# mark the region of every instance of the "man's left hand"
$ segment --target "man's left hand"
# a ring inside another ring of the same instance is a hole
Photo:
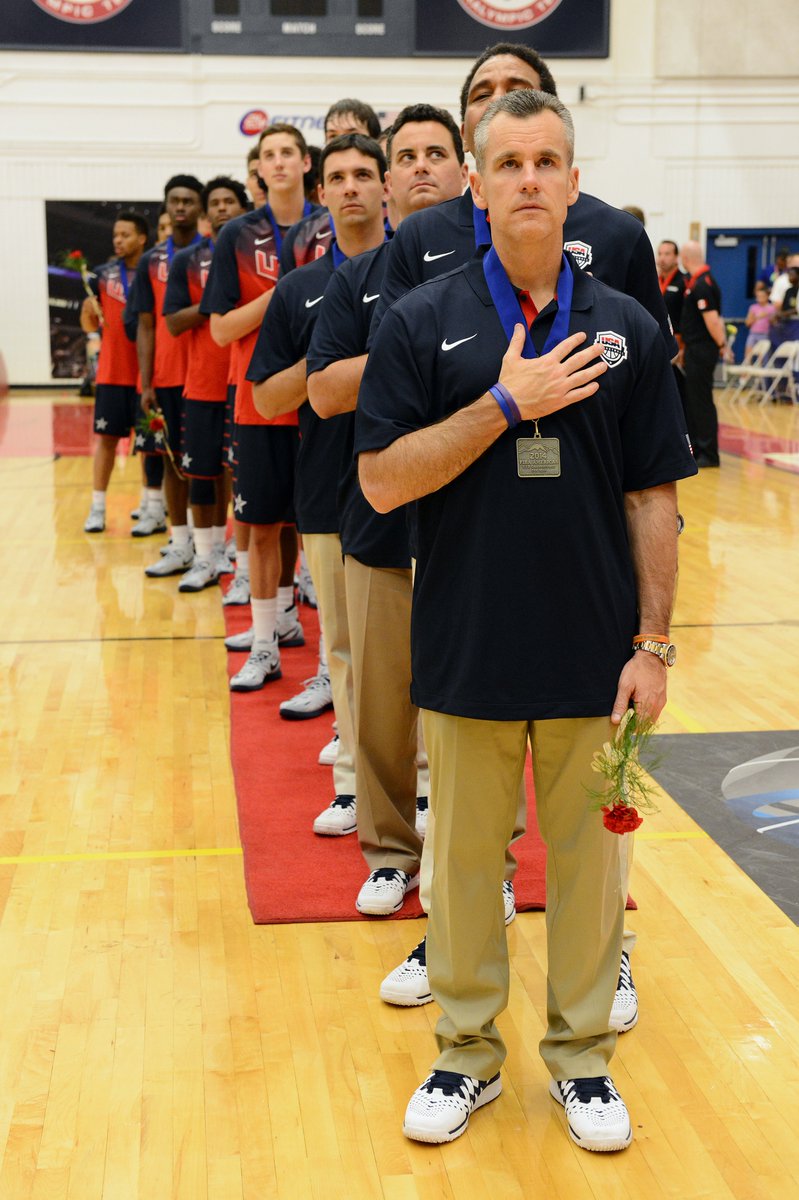
[[[634,704],[637,713],[656,721],[665,706],[667,689],[667,669],[664,663],[655,655],[645,651],[637,651],[621,671],[618,689],[611,716],[611,722],[615,725],[619,724],[625,712]]]

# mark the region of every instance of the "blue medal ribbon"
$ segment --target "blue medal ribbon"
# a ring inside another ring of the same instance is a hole
[[[490,294],[508,340],[512,338],[515,325],[521,323],[526,331],[525,344],[521,354],[526,358],[533,358],[538,356],[517,295],[497,254],[492,245],[482,260],[483,271]],[[543,349],[545,355],[568,336],[574,283],[572,271],[564,254],[556,291],[558,310]]]
[[[476,250],[485,245],[490,246],[492,242],[490,227],[487,218],[487,211],[479,208],[473,203],[473,219],[475,243]]]
[[[270,205],[268,201],[263,210],[272,230],[275,246],[275,254],[279,258],[281,252],[283,236],[281,232]],[[311,214],[314,208],[307,199],[304,204],[301,219]]]
[[[129,282],[127,269],[124,260],[120,258],[118,262],[120,277],[125,299],[127,302],[129,291]]]
[[[172,235],[170,235],[166,240],[166,244],[168,263],[171,265],[176,249],[174,239]],[[181,247],[181,249],[194,245],[202,241],[202,237],[198,231],[190,243],[185,247]]]

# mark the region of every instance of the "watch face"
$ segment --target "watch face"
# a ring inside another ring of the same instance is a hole
[[[676,647],[671,643],[666,649],[666,656],[665,660],[667,665],[670,667],[674,665],[676,661]]]

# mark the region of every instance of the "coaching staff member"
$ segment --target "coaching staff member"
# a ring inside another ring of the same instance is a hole
[[[508,959],[500,891],[528,738],[532,745],[539,825],[547,847],[548,1027],[541,1044],[553,1097],[566,1107],[571,1137],[586,1150],[623,1149],[633,1137],[627,1110],[607,1073],[617,1034],[607,1028],[621,957],[624,901],[619,860],[621,841],[589,807],[590,762],[630,703],[656,718],[665,703],[669,624],[676,576],[676,480],[695,473],[664,341],[655,321],[635,302],[580,271],[563,251],[563,224],[578,194],[571,117],[555,96],[518,90],[490,105],[479,125],[472,190],[476,204],[490,213],[493,247],[464,266],[417,288],[388,309],[374,341],[359,393],[355,445],[364,495],[379,512],[418,500],[418,554],[412,630],[413,699],[423,710],[431,773],[435,864],[428,931],[430,989],[443,1011],[437,1030],[440,1057],[407,1107],[404,1132],[419,1141],[446,1142],[463,1133],[471,1112],[499,1095],[505,1049],[495,1023],[508,998]],[[634,636],[646,635],[648,648],[634,649]],[[498,605],[495,579],[504,581]]]

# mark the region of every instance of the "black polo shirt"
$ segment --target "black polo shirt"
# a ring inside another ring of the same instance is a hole
[[[610,286],[638,300],[659,324],[670,358],[678,352],[660,290],[652,246],[641,223],[631,215],[585,193],[580,193],[575,204],[569,207],[564,227],[564,245],[581,269]],[[462,196],[413,214],[402,221],[392,241],[381,297],[372,330],[372,338],[387,308],[413,287],[465,263],[475,255],[472,194],[467,190]]]
[[[250,381],[259,382],[292,366],[305,357],[313,328],[321,308],[326,288],[335,270],[332,253],[328,251],[325,255],[290,273],[279,280],[263,321],[246,375]],[[338,533],[337,492],[346,457],[351,458],[353,413],[344,414],[322,421],[305,400],[298,411],[301,442],[296,464],[295,507],[298,529],[303,533]]]
[[[676,267],[666,281],[662,294],[674,333],[680,333],[686,282],[686,276]]]
[[[536,447],[517,442],[534,439],[530,421],[506,432],[457,479],[418,501],[418,554],[412,626],[413,701],[421,707],[472,718],[510,720],[605,716],[611,712],[621,669],[631,655],[631,641],[637,629],[637,599],[624,504],[626,491],[646,489],[697,473],[667,352],[656,323],[636,302],[574,268],[575,282],[569,332],[586,331],[588,345],[599,339],[608,345],[607,360],[613,362],[594,397],[539,420],[541,437],[560,439],[561,473],[556,477],[519,477],[533,463]],[[508,341],[489,294],[479,258],[416,289],[389,309],[375,338],[359,394],[355,434],[355,452],[382,449],[409,432],[434,424],[482,396],[498,377]],[[533,325],[533,341],[540,352],[557,310],[553,301]]]
[[[370,325],[379,298],[389,242],[349,260],[340,267],[328,285],[307,353],[307,369],[309,376],[340,360],[358,357],[366,352]],[[411,564],[405,508],[384,515],[376,513],[362,495],[356,465],[350,446],[349,459],[338,496],[342,550],[367,566],[378,568],[409,569]]]
[[[701,346],[705,344],[716,345],[715,340],[708,331],[702,313],[710,311],[721,311],[721,292],[708,269],[697,277],[693,277],[686,283],[681,322],[681,335],[687,346]]]

